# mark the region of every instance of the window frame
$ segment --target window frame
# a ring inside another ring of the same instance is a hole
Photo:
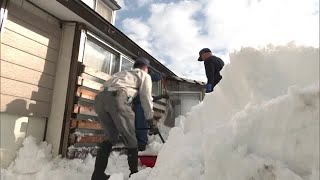
[[[152,92],[153,94],[154,95],[159,96],[157,95],[162,95],[163,93],[163,86],[162,88],[163,85],[162,80],[163,82],[162,78],[160,81],[156,82],[152,82],[152,84],[157,83],[158,85],[157,92],[156,93]],[[157,73],[161,75],[160,71],[159,71],[152,67],[150,67],[148,68],[152,70],[152,71]]]
[[[113,47],[100,37],[92,32],[87,30],[85,34],[86,36],[84,44],[85,43],[86,43],[88,39],[93,42],[109,51],[111,53],[116,55],[118,57],[115,59],[119,61],[119,64],[117,68],[117,72],[116,70],[115,73],[123,70],[122,68],[122,64],[123,58],[125,58],[134,64],[135,61],[130,56],[126,55],[120,51]],[[154,96],[155,95],[162,95],[163,93],[163,81],[161,78],[161,80],[157,82],[152,82],[154,83],[152,84],[157,83],[158,87],[156,90],[158,92],[152,92]],[[161,75],[162,73],[153,67],[150,66],[149,69],[153,70],[152,71]],[[109,71],[112,72],[112,63],[114,62],[111,62]],[[83,55],[85,51],[85,46],[83,52]],[[82,56],[84,57],[84,55]],[[112,75],[111,73],[110,75]]]
[[[121,67],[121,53],[114,48],[113,48],[107,43],[103,40],[92,33],[88,31],[86,33],[86,38],[84,43],[86,44],[88,40],[94,43],[104,49],[108,51],[115,56],[116,56],[115,60],[120,62],[119,63],[119,64],[115,69],[114,73],[119,72]],[[112,75],[113,60],[112,62],[111,60],[110,64],[107,75],[108,74]],[[84,58],[86,48],[84,48],[83,53],[84,54],[83,57]]]
[[[123,58],[127,58],[125,59],[132,63],[132,67],[134,63],[134,60],[127,56],[123,54],[120,54],[120,66],[119,71],[122,71],[122,64]]]

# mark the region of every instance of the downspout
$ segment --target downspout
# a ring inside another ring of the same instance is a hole
[[[2,30],[4,27],[5,19],[6,21],[8,12],[7,8],[9,1],[10,0],[3,0],[1,6],[0,19],[1,17],[0,22],[0,32],[2,32]]]

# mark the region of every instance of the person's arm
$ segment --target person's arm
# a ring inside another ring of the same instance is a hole
[[[152,73],[149,74],[151,77],[152,82],[156,82],[160,81],[162,77],[161,76],[160,74]]]
[[[214,68],[216,68],[214,64],[211,60],[206,60],[205,62],[205,66],[207,78],[208,80],[206,86],[206,93],[209,93],[213,91],[214,86],[215,78],[214,74],[216,69]]]
[[[153,108],[152,91],[152,84],[151,77],[147,74],[142,74],[140,87],[139,88],[139,92],[141,104],[144,111],[144,113],[146,120],[151,119],[153,118],[153,114],[154,114]]]
[[[208,79],[207,84],[213,84],[214,80],[215,67],[213,63],[211,62],[209,61],[211,60],[207,60],[203,63],[205,64],[205,68],[207,79]]]

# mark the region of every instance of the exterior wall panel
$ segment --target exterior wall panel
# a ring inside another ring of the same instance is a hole
[[[0,99],[0,111],[1,141],[0,146],[1,168],[7,167],[11,161],[15,158],[16,152],[21,146],[24,138],[30,135],[34,136],[38,142],[44,140],[46,123],[50,115],[56,71],[56,66],[58,59],[60,48],[60,41],[61,31],[59,21],[47,13],[25,0],[10,0],[8,7],[8,15],[1,30],[0,80],[1,84]]]
[[[1,112],[8,112],[7,106],[12,104],[9,100],[13,101],[18,100],[26,101],[28,111],[24,111],[25,114],[10,109],[10,113],[19,113],[20,115],[31,116],[41,115],[41,117],[49,117],[55,78],[56,64],[58,59],[61,33],[60,24],[54,22],[51,17],[50,22],[48,22],[50,15],[32,4],[24,0],[11,0],[8,5],[8,15],[5,21],[5,25],[1,34],[1,54],[0,58],[1,68],[1,94],[4,98],[1,101]],[[38,112],[43,110],[43,114]],[[40,107],[38,104],[44,105]]]
[[[28,38],[28,34],[21,35],[21,34],[16,33],[12,30],[5,27],[2,36],[2,44],[4,44],[15,48],[21,50],[25,52],[41,58],[52,62],[56,62],[58,55],[58,50],[53,49],[48,47],[47,45],[41,44],[35,40]]]
[[[53,90],[54,76],[45,74],[41,72],[35,71],[27,67],[23,67],[6,61],[0,60],[1,66],[1,77],[4,77],[10,79],[35,85],[42,87],[44,87]]]
[[[7,45],[3,44],[1,44],[1,59],[8,62],[18,65],[22,67],[28,67],[29,69],[44,73],[50,75],[54,76],[55,74],[56,69],[56,65],[54,62],[46,61],[46,60],[23,51]],[[33,64],[32,65],[32,66],[29,65]]]

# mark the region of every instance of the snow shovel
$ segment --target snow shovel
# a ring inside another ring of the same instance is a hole
[[[139,158],[142,165],[144,165],[148,167],[154,167],[155,164],[157,159],[157,155],[138,155]],[[165,144],[165,141],[162,136],[160,132],[160,130],[158,134],[163,144],[164,142]],[[139,130],[148,130],[151,128],[138,128],[140,129],[136,129]]]
[[[161,139],[162,143],[165,143],[165,139],[164,141],[162,134],[161,136],[160,130],[159,133],[156,135],[159,135],[160,139]],[[150,128],[137,128],[139,129],[135,129],[138,130],[150,130]]]

